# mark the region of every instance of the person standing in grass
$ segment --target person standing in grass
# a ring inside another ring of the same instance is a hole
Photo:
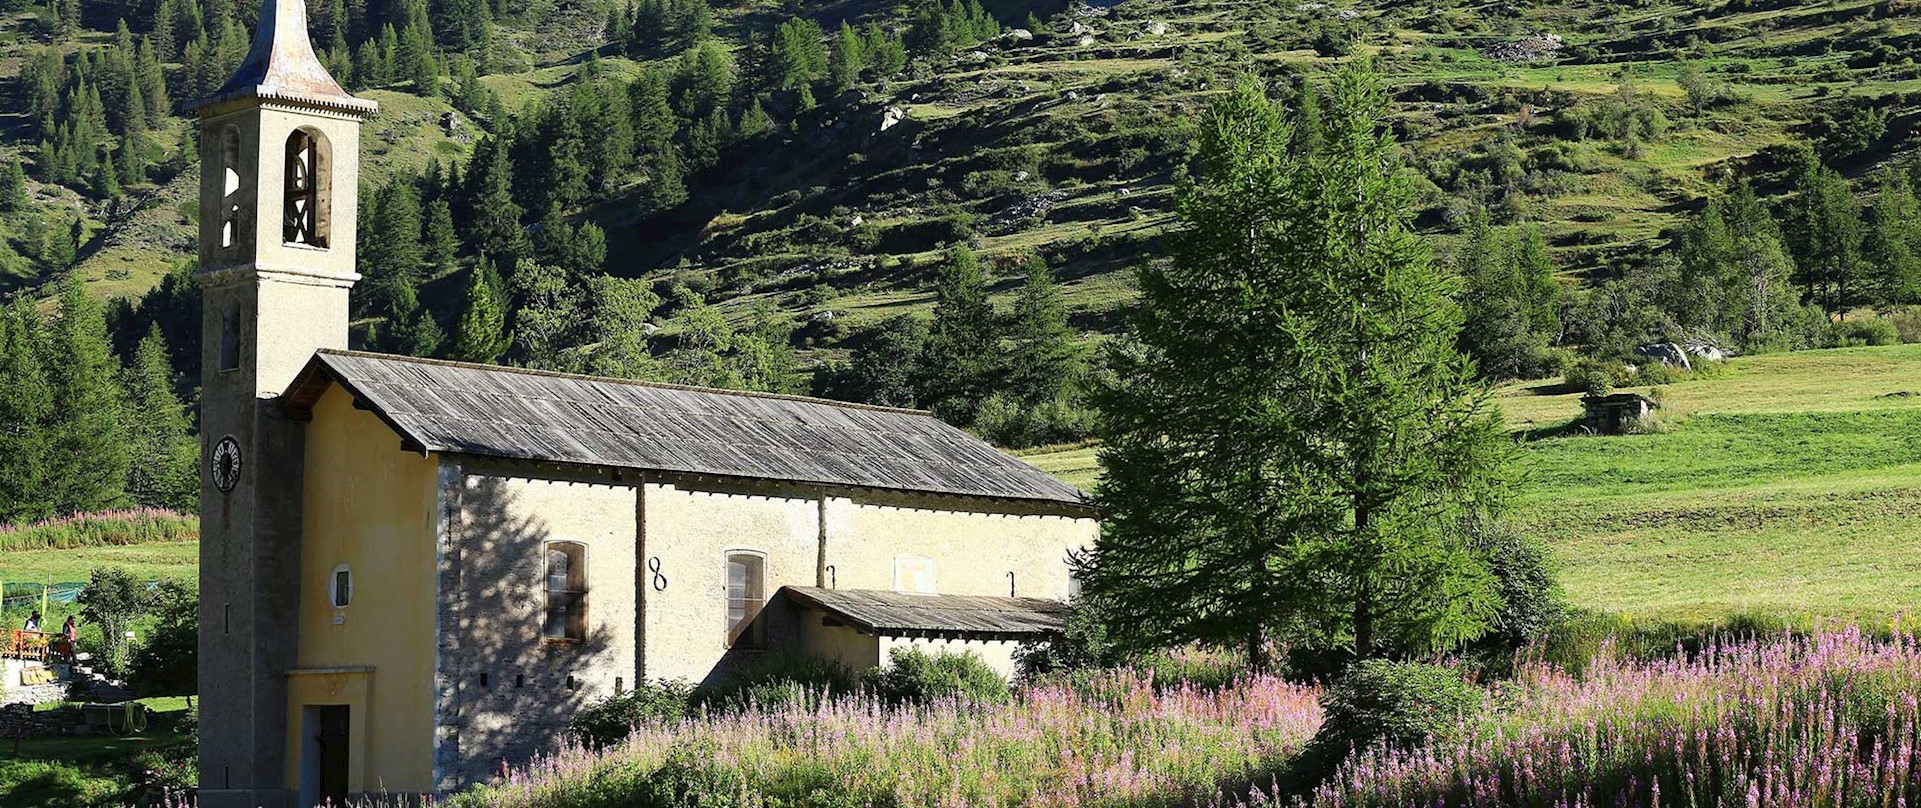
[[[36,610],[31,612],[24,625],[24,630],[28,632],[39,632],[41,629],[41,613]]]

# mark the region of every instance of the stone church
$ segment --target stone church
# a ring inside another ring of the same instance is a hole
[[[430,794],[456,790],[552,744],[577,706],[657,678],[707,681],[765,653],[801,650],[860,667],[882,664],[894,647],[974,650],[1005,671],[1013,648],[1059,627],[1061,602],[1070,594],[1068,554],[1093,542],[1097,523],[1083,493],[921,412],[347,351],[355,263],[358,129],[378,105],[345,93],[313,55],[302,0],[264,0],[255,41],[241,69],[212,97],[197,103],[202,167],[199,241],[204,301],[200,804],[208,808],[284,808],[365,793]]]

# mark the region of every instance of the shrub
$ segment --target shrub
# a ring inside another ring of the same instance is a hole
[[[1034,406],[1024,406],[1002,394],[997,393],[982,401],[973,418],[973,429],[995,445],[1012,448],[1021,448],[1072,443],[1084,440],[1093,434],[1097,414],[1090,408],[1065,400],[1048,401]]]
[[[1318,746],[1329,751],[1383,748],[1408,749],[1450,734],[1464,719],[1482,710],[1486,695],[1478,688],[1466,682],[1457,669],[1420,663],[1367,660],[1355,664],[1325,692],[1321,700],[1326,719],[1314,742]]]
[[[977,702],[994,703],[1006,702],[1009,697],[1008,684],[975,653],[949,654],[945,653],[929,654],[914,648],[897,648],[890,655],[890,666],[869,672],[865,683],[878,698],[891,705],[925,705],[939,700],[959,698]]]
[[[1570,608],[1556,578],[1550,550],[1543,542],[1521,534],[1503,524],[1476,525],[1470,532],[1470,544],[1491,570],[1504,605],[1495,617],[1493,630],[1480,641],[1483,649],[1506,655],[1539,641],[1564,620]]]
[[[141,692],[154,695],[194,694],[197,680],[198,618],[198,592],[195,586],[175,581],[164,581],[156,589],[155,608],[159,619],[131,655],[130,680]]]
[[[1614,388],[1614,372],[1600,361],[1592,358],[1585,358],[1576,362],[1564,372],[1564,382],[1567,387],[1585,392],[1591,395],[1606,395]]]
[[[1869,319],[1846,320],[1836,323],[1833,328],[1831,340],[1834,347],[1871,346],[1892,345],[1902,342],[1901,336],[1895,324],[1884,319],[1875,318]]]
[[[625,740],[637,726],[650,721],[674,721],[686,716],[694,688],[683,681],[663,679],[652,683],[643,682],[632,691],[602,698],[583,707],[569,720],[569,731],[589,747],[598,748],[609,746]]]
[[[1921,343],[1921,306],[1909,306],[1896,309],[1885,315],[1884,319],[1894,327],[1902,343],[1906,344]]]
[[[859,686],[859,676],[838,663],[803,653],[778,652],[765,655],[717,684],[703,686],[693,693],[693,703],[701,708],[717,712],[740,712],[750,710],[775,708],[792,704],[815,706],[822,700],[855,693]]]

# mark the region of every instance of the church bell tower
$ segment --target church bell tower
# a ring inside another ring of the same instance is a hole
[[[282,808],[294,802],[287,776],[286,672],[294,666],[304,445],[302,426],[282,416],[275,401],[318,348],[347,348],[350,288],[354,285],[359,125],[378,105],[344,91],[315,56],[309,37],[304,0],[263,0],[251,49],[238,71],[213,96],[195,103],[200,143],[199,260],[203,300],[201,428],[203,451],[199,689],[201,705],[199,804],[203,808]]]

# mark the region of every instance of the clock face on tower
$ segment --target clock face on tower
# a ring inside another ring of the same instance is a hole
[[[241,450],[236,440],[230,436],[224,436],[214,447],[211,458],[211,476],[216,487],[223,492],[230,492],[238,482],[242,466]]]

